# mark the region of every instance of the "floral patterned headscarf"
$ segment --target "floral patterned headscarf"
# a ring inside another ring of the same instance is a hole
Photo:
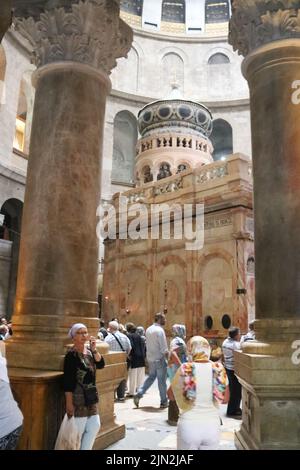
[[[205,338],[198,336],[191,338],[188,344],[189,350],[192,357],[192,362],[188,362],[181,365],[171,383],[172,390],[178,406],[183,412],[193,408],[197,395],[197,387],[201,387],[203,385],[196,382],[196,369],[195,362],[205,362],[209,361],[210,351],[210,347],[208,342]],[[212,368],[213,382],[212,397],[215,404],[222,402],[226,387],[228,383],[226,372],[222,364],[218,363],[213,363],[210,361]]]
[[[173,336],[181,337],[179,338],[184,339],[185,339],[186,335],[186,329],[185,325],[179,324],[175,324],[172,326],[172,330]]]
[[[208,342],[204,337],[198,336],[193,336],[188,343],[188,350],[190,355],[193,362],[205,362],[209,360],[210,358],[211,350],[210,346]]]

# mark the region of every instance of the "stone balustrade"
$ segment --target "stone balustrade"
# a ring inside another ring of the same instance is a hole
[[[189,135],[191,136],[180,134],[173,134],[171,135],[167,134],[163,134],[159,136],[149,136],[140,140],[137,147],[137,158],[143,153],[150,150],[158,149],[181,148],[201,151],[202,152],[209,153],[212,151],[210,142],[208,142],[205,138],[201,139],[197,136]]]
[[[138,188],[127,191],[122,195],[127,197],[128,204],[136,203],[151,202],[155,198],[164,194],[181,191],[190,186],[195,185],[196,190],[206,189],[206,185],[211,184],[212,181],[219,180],[221,181],[226,179],[226,184],[239,178],[250,183],[252,182],[252,165],[248,158],[241,154],[234,154],[225,161],[219,161],[191,170],[184,171],[181,175],[175,175],[156,182],[151,182],[144,185],[142,189]],[[118,198],[117,194],[114,199],[115,205]]]

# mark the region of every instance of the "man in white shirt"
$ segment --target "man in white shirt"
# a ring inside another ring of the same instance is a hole
[[[230,398],[228,403],[227,412],[227,416],[236,418],[241,419],[242,412],[240,407],[241,397],[241,385],[235,375],[234,370],[234,350],[240,350],[241,348],[240,342],[241,336],[239,328],[235,327],[231,327],[229,330],[229,335],[227,339],[223,342],[222,347],[226,372],[228,377],[229,382]]]
[[[139,401],[154,382],[157,377],[160,396],[160,408],[168,408],[167,389],[167,365],[168,349],[166,337],[163,327],[166,323],[166,319],[164,313],[156,313],[154,324],[146,330],[146,354],[149,370],[149,374],[143,385],[138,389],[137,393],[134,397],[134,402],[137,407],[139,406]]]
[[[241,344],[245,342],[252,341],[253,341],[257,338],[255,338],[255,333],[254,328],[255,322],[253,321],[249,323],[249,329],[247,333],[248,334],[243,335],[241,339]]]

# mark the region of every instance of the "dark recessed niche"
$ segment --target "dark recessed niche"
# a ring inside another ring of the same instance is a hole
[[[224,329],[229,329],[231,325],[231,319],[229,315],[228,314],[224,314],[226,315],[223,315],[222,320],[222,325]]]
[[[207,316],[206,318],[205,316],[205,329],[207,330],[211,330],[213,326],[213,318],[211,316]]]
[[[172,108],[168,106],[163,106],[159,108],[158,113],[159,117],[163,118],[161,119],[166,119],[170,117],[172,113]]]
[[[203,124],[207,122],[208,118],[206,114],[202,111],[201,110],[197,112],[197,119],[198,123]]]
[[[192,107],[191,109],[190,107],[183,105],[181,105],[178,109],[178,114],[180,118],[185,119],[190,119],[192,117],[193,113]]]
[[[143,121],[147,123],[148,123],[152,120],[153,114],[151,113],[153,112],[147,111],[143,114]]]

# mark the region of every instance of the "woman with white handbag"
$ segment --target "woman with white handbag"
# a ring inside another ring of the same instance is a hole
[[[102,369],[105,365],[103,358],[96,348],[96,339],[89,336],[87,328],[84,324],[78,323],[73,325],[69,332],[69,336],[73,339],[73,346],[67,353],[65,357],[64,368],[64,388],[66,399],[66,412],[69,418],[75,417],[75,423],[80,435],[80,450],[91,450],[95,441],[98,432],[100,428],[100,418],[98,408],[98,404],[99,400],[96,385],[96,369]],[[89,346],[86,345],[89,340]]]

